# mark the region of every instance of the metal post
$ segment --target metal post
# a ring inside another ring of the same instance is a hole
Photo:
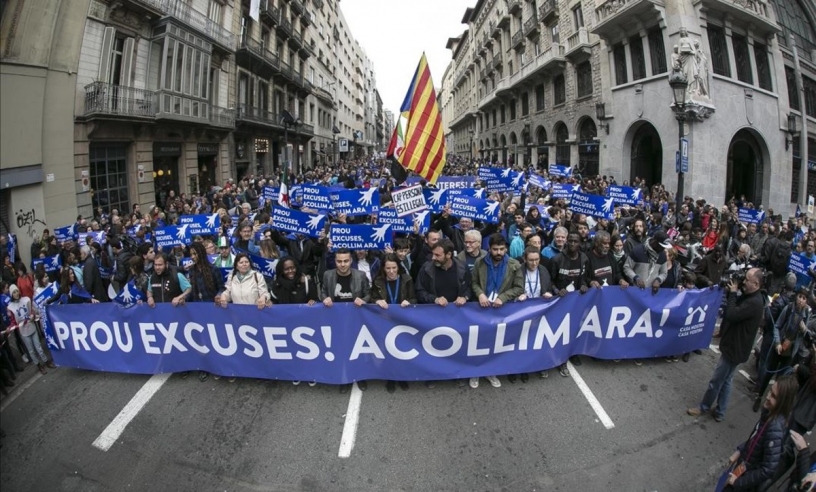
[[[799,202],[804,210],[807,210],[808,200],[808,169],[807,165],[808,159],[808,130],[805,95],[803,84],[803,80],[796,40],[793,34],[790,34],[788,42],[793,54],[796,80],[799,104],[802,118],[802,127],[800,131],[800,143],[799,147],[800,157],[800,175],[798,191],[799,198]]]
[[[678,126],[679,130],[678,135],[678,149],[680,160],[678,172],[678,180],[676,194],[676,207],[675,214],[679,213],[684,199],[684,174],[682,171],[682,142],[684,135],[684,128],[685,114],[683,109],[677,110],[676,118],[678,121]]]

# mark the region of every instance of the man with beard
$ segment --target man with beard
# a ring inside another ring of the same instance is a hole
[[[695,269],[695,273],[697,277],[697,286],[700,288],[710,287],[719,283],[727,266],[727,262],[723,253],[721,245],[717,245],[711,253],[705,256]]]
[[[419,303],[428,304],[436,304],[445,308],[450,302],[461,307],[471,298],[472,288],[471,274],[466,265],[454,257],[454,245],[449,239],[442,239],[435,244],[432,250],[432,260],[425,263],[419,273],[416,292]]]
[[[624,243],[624,250],[627,255],[631,256],[633,250],[639,245],[645,244],[645,220],[638,218],[633,223],[629,234]]]
[[[628,282],[624,279],[618,263],[610,251],[611,237],[606,231],[598,231],[595,236],[594,241],[594,246],[591,251],[587,254],[589,266],[588,273],[590,287],[599,288],[612,285],[619,285],[624,288],[628,287]]]
[[[507,241],[500,233],[494,233],[489,240],[489,255],[476,261],[473,271],[472,289],[481,307],[500,307],[506,303],[514,300],[524,293],[522,269],[519,262],[509,257]],[[486,377],[493,387],[500,387],[501,383],[495,375]],[[473,389],[479,386],[479,378],[470,378],[470,385]]]
[[[474,266],[478,260],[484,258],[487,254],[486,250],[481,249],[482,237],[481,233],[477,230],[471,230],[467,231],[464,235],[464,250],[457,254],[457,259],[467,265],[469,272],[473,273]]]
[[[422,238],[421,234],[417,236],[411,256],[411,269],[410,273],[413,279],[417,279],[423,267],[432,257],[432,251],[436,244],[440,241],[442,234],[437,229],[430,229],[424,238],[424,241],[418,240]]]

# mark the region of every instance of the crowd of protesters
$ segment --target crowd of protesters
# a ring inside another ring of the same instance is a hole
[[[728,461],[734,465],[744,464],[745,473],[736,472],[728,479],[733,490],[755,490],[796,460],[802,477],[812,469],[803,435],[816,424],[816,320],[810,276],[788,272],[788,258],[795,252],[816,260],[816,229],[808,229],[807,216],[785,218],[768,208],[760,224],[739,222],[737,209],[761,207],[737,196],[718,207],[702,198],[684,197],[680,202],[660,184],[646,183],[639,178],[618,183],[613,176],[581,176],[578,172],[569,177],[551,177],[553,182],[580,184],[583,192],[604,195],[610,186],[619,184],[642,190],[639,206],[615,206],[614,221],[573,214],[566,200],[552,198],[549,191],[532,186],[519,193],[487,193],[486,197],[500,202],[501,217],[497,225],[454,216],[448,208],[432,217],[430,231],[396,235],[392,246],[384,251],[333,249],[325,232],[316,238],[289,235],[268,227],[274,203],[262,199],[265,185],[278,186],[278,179],[252,175],[228,181],[201,194],[169,193],[165,202],[143,210],[135,203],[130,210],[96,208],[92,217],[76,217],[76,232],[105,232],[105,241],[92,234],[60,243],[47,228],[31,245],[31,258],[60,257],[62,268],[48,273],[41,263],[36,269],[21,262],[19,252],[7,248],[9,237],[2,237],[2,349],[0,353],[0,389],[5,393],[25,363],[34,363],[42,373],[55,366],[40,343],[39,312],[32,299],[56,281],[60,289],[45,304],[108,302],[128,284],[141,291],[146,304],[208,302],[228,309],[229,304],[253,304],[259,309],[274,309],[274,304],[375,304],[385,310],[418,304],[461,305],[472,301],[486,308],[537,298],[578,295],[597,288],[696,289],[720,285],[727,290],[719,334],[722,357],[700,404],[687,412],[698,418],[710,413],[717,422],[725,418],[734,370],[754,353],[757,367],[755,411],[762,409],[762,416],[748,441]],[[398,185],[387,161],[369,158],[314,168],[288,177],[289,187],[304,183],[380,189],[380,206],[390,206],[390,190]],[[158,250],[149,239],[156,228],[176,224],[182,215],[215,213],[221,220],[218,235],[194,237],[189,245]],[[452,156],[443,170],[448,176],[477,176],[479,167],[498,164]],[[254,270],[247,253],[277,261],[275,275]],[[330,216],[334,223],[375,223],[376,216],[347,217],[343,214]],[[547,177],[547,169],[540,165],[514,169]],[[409,388],[407,381],[387,381],[388,392]],[[690,353],[666,357],[666,362],[689,361]],[[510,374],[506,380],[528,382],[529,374]],[[497,374],[486,378],[493,387],[502,385]],[[457,383],[478,388],[479,377]],[[567,364],[557,367],[560,376],[570,377]],[[574,366],[582,363],[578,356],[571,359]],[[220,272],[232,269],[225,279]],[[549,377],[546,369],[537,376]]]

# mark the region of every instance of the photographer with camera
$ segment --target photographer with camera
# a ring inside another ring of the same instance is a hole
[[[724,419],[732,386],[732,378],[739,365],[747,361],[750,355],[757,330],[762,322],[765,303],[761,290],[763,286],[763,274],[759,268],[749,270],[741,284],[731,281],[728,285],[727,303],[722,319],[720,348],[721,356],[700,405],[687,409],[688,416],[698,417],[712,411],[715,421],[720,422]],[[742,290],[742,296],[737,296],[738,290]],[[714,407],[715,400],[719,405]]]
[[[762,396],[767,388],[772,375],[783,371],[787,372],[792,370],[794,359],[798,359],[800,349],[810,345],[811,335],[807,327],[807,322],[812,311],[808,305],[809,295],[807,289],[799,288],[793,303],[788,304],[782,311],[774,326],[773,335],[773,342],[767,356],[766,365],[759,381],[759,393],[754,402],[753,411],[757,412],[762,402]]]

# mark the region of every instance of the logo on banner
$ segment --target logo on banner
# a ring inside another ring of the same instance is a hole
[[[59,242],[63,242],[69,240],[74,240],[76,237],[76,224],[71,225],[57,228],[54,229],[54,234]]]
[[[441,212],[448,203],[449,197],[449,189],[443,189],[425,188],[423,191],[424,196],[430,210],[435,213]]]
[[[58,254],[53,256],[41,258],[36,258],[32,260],[32,266],[35,271],[38,265],[42,264],[44,268],[47,273],[53,273],[58,271],[62,266],[62,257]]]
[[[556,164],[550,164],[549,167],[549,176],[567,177],[571,177],[573,172],[572,167],[565,166]]]
[[[799,275],[809,276],[809,271],[816,269],[816,260],[809,259],[803,254],[793,253],[790,257],[788,265],[788,270]]]
[[[535,173],[531,173],[528,180],[529,184],[537,187],[545,191],[549,190],[551,186],[551,181]]]
[[[266,185],[262,190],[262,196],[265,201],[277,202],[279,194],[279,188]]]
[[[182,246],[187,244],[191,241],[187,234],[188,225],[182,226],[169,226],[162,228],[155,229],[154,234],[156,245],[161,248],[174,246],[178,245]]]
[[[201,235],[216,235],[220,226],[220,217],[218,213],[208,215],[204,214],[190,215],[179,215],[178,222],[183,229],[177,232],[184,232],[184,237],[178,237],[179,239]]]

